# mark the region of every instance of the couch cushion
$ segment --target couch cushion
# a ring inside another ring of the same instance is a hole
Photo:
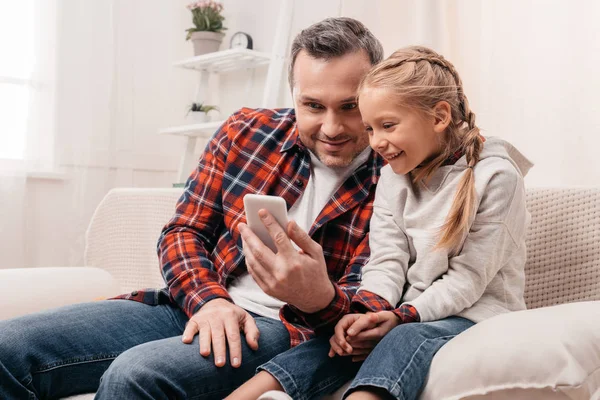
[[[525,299],[529,309],[579,301],[600,300],[600,188],[536,188],[527,190],[527,207],[532,215],[532,221],[527,236],[527,252]]]
[[[434,358],[422,396],[423,400],[456,399],[476,400],[484,397],[488,400],[515,399],[542,399],[546,400],[563,399],[600,399],[600,317],[600,301],[593,301],[560,305],[499,315],[476,325],[454,338],[443,347]]]

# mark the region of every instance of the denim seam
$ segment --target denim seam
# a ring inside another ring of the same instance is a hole
[[[78,358],[67,360],[61,362],[53,363],[41,366],[38,370],[32,372],[32,374],[38,374],[43,373],[59,368],[67,366],[83,364],[110,360],[114,360],[120,353],[113,354],[95,356],[90,358]]]
[[[396,382],[390,379],[384,378],[362,378],[364,379],[354,380],[344,393],[342,398],[345,400],[350,391],[358,388],[362,386],[372,387],[373,386],[390,391],[391,392],[396,385]],[[400,391],[398,391],[398,395],[397,397],[401,400],[405,400],[404,394]],[[392,396],[396,396],[393,393]]]
[[[457,335],[446,335],[448,336],[438,337],[434,339],[425,339],[418,347],[413,353],[408,363],[402,372],[400,376],[396,381],[394,385],[394,389],[398,391],[401,395],[401,389],[400,382],[411,365],[414,361],[416,356],[424,345],[428,342],[440,340],[440,339],[445,340],[448,338],[453,338]]]
[[[32,375],[27,375],[23,381],[21,383],[22,385],[29,394],[28,397],[29,400],[36,400],[37,398],[34,392],[28,389],[28,387],[32,384],[33,380]],[[15,377],[17,380],[21,381],[21,380]]]
[[[299,394],[299,389],[295,381],[291,375],[275,362],[270,361],[257,368],[264,370],[272,375],[281,385],[286,393],[292,397],[296,400],[302,400],[306,398],[303,394]],[[285,388],[293,385],[293,397]]]

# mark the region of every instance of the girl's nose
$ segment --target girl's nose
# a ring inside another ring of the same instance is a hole
[[[384,138],[379,135],[375,133],[374,132],[370,138],[370,144],[373,149],[377,151],[379,151],[384,150],[387,144],[387,142]]]

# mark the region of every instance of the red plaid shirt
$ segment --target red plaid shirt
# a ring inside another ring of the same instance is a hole
[[[231,116],[209,142],[195,170],[188,180],[173,217],[164,228],[158,243],[158,252],[163,277],[167,283],[167,288],[135,291],[117,298],[136,300],[150,304],[175,303],[190,317],[211,299],[221,298],[231,301],[226,288],[231,281],[247,271],[237,224],[246,222],[242,198],[248,193],[275,195],[284,197],[289,209],[301,195],[308,182],[310,171],[310,155],[298,136],[294,109],[265,110],[244,108]],[[384,160],[373,151],[367,162],[359,167],[345,182],[323,209],[308,234],[322,246],[329,276],[335,286],[335,296],[329,306],[319,312],[307,314],[290,305],[285,305],[280,311],[280,318],[290,333],[291,345],[295,346],[309,339],[319,332],[330,330],[342,316],[349,312],[351,299],[360,283],[361,268],[369,259],[368,233],[376,185]]]
[[[384,311],[391,311],[400,319],[401,323],[420,322],[420,317],[416,308],[409,304],[403,304],[399,307],[394,307],[386,300],[378,295],[366,290],[360,290],[355,295],[351,302],[351,311],[360,313]]]

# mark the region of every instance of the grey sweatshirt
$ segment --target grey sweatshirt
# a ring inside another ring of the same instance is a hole
[[[468,167],[464,156],[453,165],[441,167],[431,178],[425,187],[413,184],[409,176],[395,174],[389,166],[383,167],[377,189],[370,229],[371,259],[364,268],[360,290],[367,290],[381,296],[391,304],[408,303],[416,308],[423,323],[456,315],[478,322],[501,313],[525,309],[524,294],[524,269],[526,258],[525,235],[531,217],[526,208],[523,178],[533,165],[510,144],[500,139],[490,137],[485,141],[480,160],[474,168],[477,212],[470,219],[470,229],[457,255],[450,257],[447,250],[432,250],[439,238],[439,232],[449,211],[461,177]]]

